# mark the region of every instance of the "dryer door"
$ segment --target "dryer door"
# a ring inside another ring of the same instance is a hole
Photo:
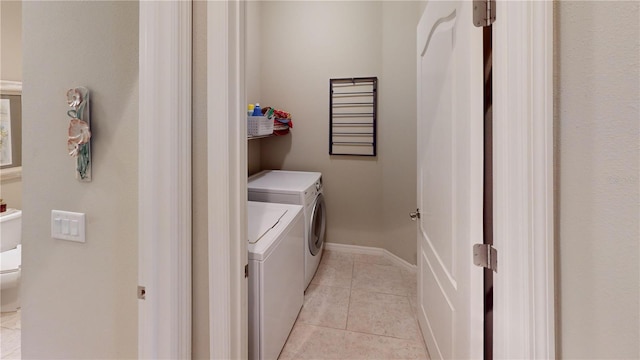
[[[324,242],[326,226],[326,208],[323,194],[321,192],[316,199],[311,215],[311,225],[309,229],[309,237],[308,235],[309,249],[310,253],[314,256],[318,254]]]

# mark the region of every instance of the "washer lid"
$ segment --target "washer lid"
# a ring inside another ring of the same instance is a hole
[[[249,201],[247,206],[248,212],[248,224],[251,228],[250,232],[253,239],[258,239],[256,243],[252,243],[250,238],[247,248],[248,252],[248,258],[251,260],[263,261],[278,247],[282,240],[291,235],[290,231],[296,224],[300,224],[300,231],[298,235],[300,239],[300,244],[304,245],[303,218],[303,207],[298,205],[293,205],[272,203],[256,202]],[[271,220],[265,220],[264,213],[267,213]],[[270,214],[270,210],[275,210],[280,212]],[[278,220],[276,214],[283,214]],[[270,224],[272,227],[265,230]],[[263,225],[253,225],[259,223]],[[275,221],[275,226],[272,225]]]
[[[266,170],[252,176],[248,179],[248,186],[249,190],[277,191],[290,191],[303,192],[313,185],[321,176],[320,172],[283,171],[278,170]]]
[[[266,208],[256,204],[249,202],[247,207],[248,215],[248,239],[250,244],[253,244],[257,242],[266,235],[269,231],[273,229],[287,212],[288,210],[277,207]]]

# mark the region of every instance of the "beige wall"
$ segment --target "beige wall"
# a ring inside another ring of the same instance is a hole
[[[262,140],[261,155],[262,168],[316,171],[323,172],[328,213],[327,242],[382,247],[415,264],[415,225],[408,220],[407,214],[415,205],[415,131],[415,34],[417,20],[418,4],[414,2],[392,4],[385,2],[269,2],[262,3],[262,50],[261,84],[263,103],[288,110],[294,115],[294,127],[290,136]],[[330,78],[379,76],[379,157],[371,158],[328,155],[328,87]],[[284,18],[287,25],[281,26]]]
[[[261,17],[261,1],[246,1],[246,65],[245,67],[247,103],[255,104],[262,102],[261,89],[261,54],[262,50],[261,31],[261,26],[262,22]],[[248,175],[255,174],[261,170],[261,139],[255,139],[248,142]]]
[[[0,4],[0,42],[1,46],[0,53],[0,80],[22,81],[22,1],[2,1]],[[22,179],[3,180],[0,185],[0,198],[4,199],[8,207],[22,209]]]
[[[22,1],[2,1],[0,4],[0,41],[1,45],[0,56],[0,80],[22,81]]]
[[[639,2],[574,2],[562,1],[556,4],[555,14],[556,88],[556,217],[557,264],[558,356],[565,359],[612,358],[640,359],[639,274],[639,240],[640,198],[639,193],[640,53]]]
[[[138,43],[138,3],[133,1],[91,2],[23,2],[24,57],[23,126],[25,135],[23,161],[24,183],[23,212],[22,353],[24,358],[71,359],[128,359],[137,357],[137,302],[136,295],[138,259],[137,250],[137,205]],[[85,85],[92,91],[92,126],[93,182],[79,183],[74,177],[74,161],[65,153],[68,121],[65,92],[69,87]],[[50,234],[50,213],[53,208],[86,213],[86,244],[51,239]]]
[[[193,87],[192,162],[192,190],[194,195],[192,199],[192,284],[193,288],[192,305],[192,359],[209,359],[209,336],[208,237],[208,217],[207,140],[207,1],[194,1],[193,6],[193,60],[192,75]]]
[[[382,30],[382,70],[380,78],[379,158],[382,163],[382,211],[384,231],[383,247],[411,263],[416,265],[417,241],[417,233],[416,224],[410,220],[408,213],[416,208],[417,154],[417,115],[416,42],[416,29],[421,13],[419,9],[420,3],[385,1],[383,5]]]
[[[418,0],[418,17],[420,17],[424,12],[428,3],[431,0]]]
[[[258,172],[262,169],[261,166],[261,139],[254,139],[249,141],[248,142],[248,174],[249,176],[254,174]]]
[[[246,18],[245,51],[246,63],[245,67],[246,85],[247,102],[253,104],[262,102],[261,95],[261,55],[263,47],[260,36],[262,29],[262,1],[247,1],[245,13]],[[266,43],[265,47],[269,46]]]

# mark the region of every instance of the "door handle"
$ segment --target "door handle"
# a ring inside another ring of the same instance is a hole
[[[419,209],[418,210],[417,208],[415,212],[411,212],[409,215],[412,221],[416,221],[416,220],[421,218],[421,215]]]

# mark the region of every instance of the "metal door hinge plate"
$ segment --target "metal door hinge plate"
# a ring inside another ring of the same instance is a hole
[[[484,27],[489,26],[495,21],[496,17],[496,0],[473,0],[473,24],[477,27]]]
[[[488,244],[475,244],[473,247],[473,259],[474,265],[492,270],[497,273],[498,262],[497,261],[497,250]]]
[[[141,300],[145,300],[146,298],[146,288],[143,286],[138,286],[137,289],[137,298]]]
[[[248,278],[249,272],[248,268],[248,264],[247,263],[244,267],[244,277],[247,278]]]

